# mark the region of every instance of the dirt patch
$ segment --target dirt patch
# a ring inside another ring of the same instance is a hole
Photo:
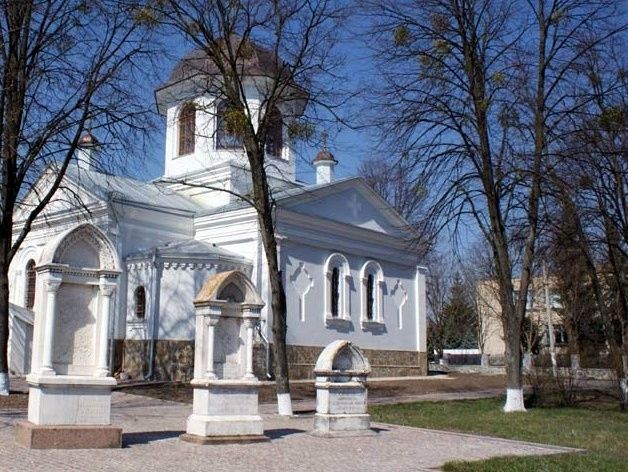
[[[501,375],[486,375],[453,373],[447,378],[431,378],[388,381],[369,381],[368,386],[370,398],[386,398],[439,393],[464,392],[480,391],[505,387],[505,377]],[[188,383],[150,383],[139,385],[121,385],[116,388],[126,393],[142,395],[160,399],[188,403],[192,403],[192,389]],[[306,383],[292,383],[291,388],[292,400],[306,400],[315,398],[315,390],[313,381]],[[274,385],[264,385],[260,388],[259,395],[260,403],[270,403],[275,401],[276,390]]]

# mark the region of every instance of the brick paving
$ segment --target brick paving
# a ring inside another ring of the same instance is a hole
[[[272,406],[266,404],[261,408],[265,423],[266,434],[272,438],[272,442],[243,445],[222,445],[198,446],[180,441],[178,437],[185,428],[185,421],[191,409],[189,405],[116,392],[113,395],[113,423],[124,428],[124,448],[115,450],[29,450],[14,443],[14,423],[25,417],[26,411],[0,411],[0,471],[129,471],[138,472],[211,470],[247,472],[328,470],[338,468],[342,470],[379,471],[434,470],[448,460],[461,459],[469,460],[501,455],[549,454],[573,451],[572,449],[484,437],[373,423],[378,432],[376,436],[332,439],[314,437],[307,434],[312,424],[312,415],[304,415],[293,418],[285,418],[272,414]]]

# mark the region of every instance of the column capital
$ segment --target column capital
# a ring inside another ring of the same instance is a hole
[[[109,285],[102,285],[102,283],[99,287],[100,291],[100,294],[105,297],[111,297],[113,294],[115,290],[115,286]]]
[[[244,326],[248,328],[254,328],[257,323],[257,318],[244,318],[243,321]]]
[[[56,278],[50,278],[46,279],[45,283],[47,292],[52,293],[50,292],[54,293],[58,291],[62,282],[62,278],[58,278],[54,277]]]
[[[206,319],[205,321],[207,326],[209,326],[213,327],[217,325],[219,321],[219,317],[210,315],[205,317]]]

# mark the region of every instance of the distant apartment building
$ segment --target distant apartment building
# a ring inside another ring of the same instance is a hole
[[[546,300],[546,281],[541,277],[534,277],[528,292],[526,313],[531,329],[527,330],[527,339],[523,339],[524,343],[529,343],[540,349],[550,348],[552,337],[557,351],[561,351],[566,348],[568,341],[567,332],[558,311],[562,307],[559,296],[556,292],[554,283],[550,277],[547,281],[548,300]],[[479,340],[480,348],[484,354],[488,354],[492,357],[504,356],[505,346],[502,319],[502,311],[499,299],[498,284],[496,280],[486,280],[479,283],[476,288],[476,293],[479,316]],[[517,300],[519,293],[520,279],[513,279],[514,291],[512,297]]]

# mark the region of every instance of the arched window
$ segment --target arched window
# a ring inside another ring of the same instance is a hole
[[[25,307],[31,309],[34,307],[35,296],[36,288],[36,280],[35,261],[31,259],[27,263],[25,270],[26,281],[25,300]]]
[[[193,153],[195,149],[196,110],[195,104],[187,103],[181,108],[178,119],[178,142],[179,144],[178,155],[184,155]]]
[[[383,323],[383,292],[384,278],[382,268],[376,261],[370,260],[365,263],[361,270],[362,292],[361,296],[362,300],[362,322]]]
[[[331,286],[331,313],[332,317],[338,317],[339,315],[340,284],[340,270],[337,266],[332,269]]]
[[[325,320],[350,320],[350,288],[349,284],[350,278],[350,271],[348,261],[342,254],[334,253],[329,256],[326,261],[324,267],[326,284],[325,285]]]
[[[216,145],[217,149],[233,149],[242,148],[243,144],[242,136],[233,129],[233,123],[230,123],[229,114],[233,112],[233,108],[229,106],[228,101],[224,100],[218,104],[216,111]]]
[[[375,303],[374,294],[374,278],[373,274],[369,274],[367,278],[366,303],[366,315],[367,320],[372,321],[374,318],[374,301]]]
[[[135,310],[135,314],[137,319],[144,319],[146,311],[146,295],[145,290],[143,286],[139,286],[135,289],[134,296]]]
[[[281,112],[274,106],[268,113],[269,113],[267,124],[266,139],[266,152],[269,156],[276,157],[281,157],[283,146],[283,120]]]

